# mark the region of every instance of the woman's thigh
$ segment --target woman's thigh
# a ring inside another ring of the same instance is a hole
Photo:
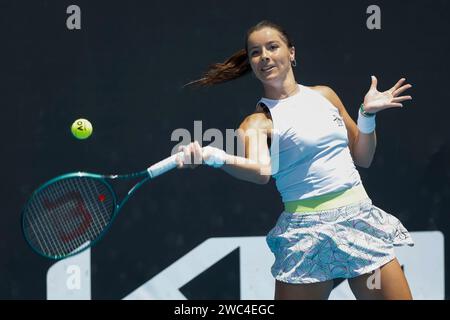
[[[308,284],[292,284],[276,281],[275,290],[275,299],[278,300],[327,300],[333,288],[333,282],[331,279],[330,281]]]
[[[372,273],[359,276],[348,280],[351,289],[357,299],[366,300],[411,300],[412,298],[411,292],[405,276],[397,259],[393,259],[393,260],[384,265]]]

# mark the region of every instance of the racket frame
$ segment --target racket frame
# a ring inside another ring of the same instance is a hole
[[[147,170],[136,173],[121,175],[104,175],[86,172],[76,172],[63,174],[53,178],[40,186],[35,190],[27,201],[21,213],[21,230],[24,238],[33,251],[39,255],[49,259],[58,260],[66,258],[80,253],[93,246],[98,242],[103,239],[104,235],[108,232],[110,228],[124,204],[126,203],[133,193],[137,191],[140,187],[152,178]],[[96,179],[96,181],[101,182],[109,191],[112,197],[113,212],[111,214],[111,218],[107,225],[102,230],[98,236],[87,244],[78,248],[72,252],[65,255],[48,255],[36,249],[25,231],[25,226],[26,210],[36,194],[50,185],[62,180],[74,178],[81,178],[83,177]],[[108,180],[124,179],[130,179],[137,178],[140,177],[145,177],[135,184],[128,192],[119,204],[117,195],[114,189]]]
[[[21,217],[21,231],[29,246],[39,255],[50,259],[57,260],[63,259],[80,253],[93,246],[102,239],[109,229],[123,206],[128,200],[132,194],[148,181],[157,177],[175,168],[177,165],[176,159],[183,156],[183,152],[179,152],[172,155],[147,168],[146,170],[134,173],[121,175],[106,175],[84,172],[75,172],[63,174],[53,178],[39,186],[30,196],[22,210]],[[113,200],[113,210],[111,219],[98,236],[87,244],[80,247],[68,254],[55,256],[45,254],[37,250],[31,243],[24,230],[25,212],[29,204],[36,194],[51,184],[61,180],[76,177],[86,177],[96,179],[106,186],[111,193]],[[117,195],[114,189],[108,180],[123,179],[132,179],[135,178],[143,178],[132,187],[119,204]]]

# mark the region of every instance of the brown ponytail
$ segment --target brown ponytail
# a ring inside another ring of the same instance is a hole
[[[201,86],[207,86],[222,83],[238,78],[251,71],[251,67],[248,60],[247,53],[246,49],[241,49],[225,61],[222,63],[218,63],[212,64],[209,68],[204,74],[202,78],[189,82],[186,86],[194,84]]]

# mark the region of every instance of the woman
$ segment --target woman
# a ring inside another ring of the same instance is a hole
[[[292,67],[296,65],[295,48],[286,32],[279,26],[263,20],[247,32],[246,47],[224,62],[212,65],[202,79],[192,82],[201,85],[217,84],[237,78],[251,71],[263,85],[264,97],[260,100],[254,113],[244,119],[239,128],[243,132],[256,131],[259,139],[250,139],[248,135],[243,136],[245,148],[245,160],[210,146],[201,148],[197,141],[180,148],[185,156],[179,160],[178,167],[196,167],[190,163],[204,163],[223,170],[236,178],[262,184],[269,182],[270,175],[263,173],[272,172],[286,209],[280,216],[275,227],[267,234],[267,242],[276,259],[271,271],[276,280],[275,299],[327,299],[333,287],[333,278],[347,278],[356,299],[412,299],[407,281],[394,253],[393,246],[413,243],[408,232],[395,217],[374,206],[365,191],[355,165],[368,168],[372,161],[376,149],[375,114],[388,108],[403,107],[402,102],[412,100],[411,96],[400,96],[403,92],[411,87],[403,78],[389,90],[381,93],[377,89],[377,80],[373,75],[371,86],[360,108],[357,124],[350,117],[340,99],[333,90],[325,86],[306,87],[296,82]],[[276,138],[277,148],[273,147]]]

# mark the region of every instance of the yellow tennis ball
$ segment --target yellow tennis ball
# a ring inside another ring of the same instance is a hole
[[[71,131],[75,138],[80,139],[80,140],[87,139],[92,134],[93,130],[92,124],[87,120],[81,118],[74,121],[71,127]]]

